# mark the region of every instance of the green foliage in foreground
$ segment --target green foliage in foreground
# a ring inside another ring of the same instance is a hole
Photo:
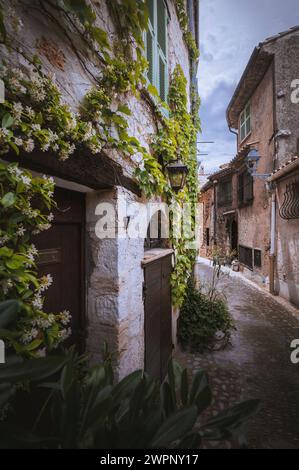
[[[225,344],[229,341],[234,325],[232,318],[229,312],[225,298],[219,295],[215,295],[211,289],[207,292],[196,288],[193,279],[189,281],[186,298],[180,312],[180,316],[178,322],[178,339],[183,348],[189,348],[193,352],[203,352],[208,349],[213,348],[215,341],[215,336],[217,332],[222,332],[224,335]]]
[[[113,376],[112,359],[106,350],[105,355],[106,359],[102,365],[90,368],[86,366],[86,358],[78,356],[72,348],[63,356],[51,357],[27,360],[8,358],[8,363],[0,366],[0,448],[83,448],[87,449],[152,448],[198,448],[203,440],[221,440],[236,436],[240,437],[240,429],[258,408],[258,401],[252,400],[239,404],[221,413],[204,424],[198,420],[203,411],[211,404],[212,395],[206,374],[202,371],[197,372],[190,383],[187,372],[172,360],[169,364],[167,377],[161,385],[142,371],[135,371],[115,385]],[[0,311],[0,320],[4,323],[9,322],[14,310],[8,306]]]

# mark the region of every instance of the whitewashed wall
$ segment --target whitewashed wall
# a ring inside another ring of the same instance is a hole
[[[86,243],[87,257],[87,306],[88,328],[87,349],[90,353],[94,362],[101,359],[101,352],[104,340],[108,341],[111,350],[117,351],[119,355],[119,371],[121,376],[144,365],[144,311],[142,295],[143,271],[141,265],[144,254],[143,239],[110,239],[100,240],[95,233],[95,227],[99,219],[95,208],[102,202],[110,202],[117,209],[120,197],[132,202],[139,200],[136,196],[120,188],[115,188],[111,191],[87,192],[87,211],[86,215],[87,225]],[[40,11],[36,1],[12,1],[4,0],[5,8],[17,27],[10,30],[14,35],[16,45],[29,55],[38,54],[41,58],[44,69],[48,75],[53,75],[65,101],[76,111],[86,92],[93,86],[94,82],[86,71],[63,32],[58,26],[55,19],[57,14],[47,6],[52,16],[53,20]],[[149,142],[152,134],[156,132],[156,125],[150,108],[146,102],[130,94],[124,98],[133,115],[129,118],[129,133],[139,139],[145,147]],[[188,51],[181,32],[173,1],[167,0],[170,16],[168,28],[169,68],[171,73],[177,64],[181,65],[188,81],[188,88],[190,83],[190,75]],[[109,15],[106,1],[97,2],[98,25],[106,30],[111,41],[116,39],[115,27]],[[74,34],[72,38],[80,57],[88,68],[96,75],[99,71],[98,66],[85,48],[85,44]],[[138,157],[130,159],[114,153],[109,156],[120,162],[127,174],[132,176],[135,166],[140,163]],[[7,56],[8,61],[16,66],[26,63],[21,55],[14,51]],[[3,48],[0,56],[7,55]]]

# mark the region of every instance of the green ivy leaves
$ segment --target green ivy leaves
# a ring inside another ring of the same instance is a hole
[[[5,113],[2,119],[2,123],[1,124],[2,128],[7,128],[11,127],[14,122],[14,118],[8,113]]]
[[[16,199],[16,197],[15,193],[9,192],[2,197],[1,202],[2,206],[5,208],[7,208],[11,206],[15,203]]]

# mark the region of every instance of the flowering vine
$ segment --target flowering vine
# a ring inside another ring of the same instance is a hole
[[[2,153],[6,153],[12,148],[18,155],[21,149],[26,152],[31,152],[37,147],[44,152],[52,151],[62,160],[67,159],[77,150],[86,148],[94,154],[98,154],[104,149],[116,149],[126,155],[140,157],[135,172],[140,187],[147,196],[159,195],[168,200],[177,199],[179,203],[188,202],[195,205],[197,193],[196,157],[196,133],[198,129],[196,99],[192,99],[192,109],[190,114],[187,110],[187,83],[182,71],[178,66],[173,75],[169,93],[170,115],[169,120],[162,115],[160,102],[152,85],[147,86],[145,75],[147,64],[142,51],[143,46],[142,33],[147,24],[146,2],[142,0],[118,0],[112,4],[108,1],[108,6],[122,33],[122,40],[116,45],[110,46],[106,33],[96,25],[96,14],[91,3],[81,0],[74,2],[53,0],[49,2],[40,2],[47,14],[52,14],[47,9],[47,4],[58,10],[68,30],[67,35],[74,32],[82,36],[99,60],[99,74],[93,77],[96,85],[86,94],[79,110],[75,114],[63,100],[59,89],[55,83],[55,77],[45,76],[37,56],[28,60],[28,66],[21,69],[11,68],[4,62],[0,73],[6,89],[6,101],[0,105],[0,144]],[[158,130],[150,149],[146,149],[136,138],[129,135],[127,118],[132,113],[126,103],[128,93],[141,97],[145,90],[156,97],[151,103]],[[176,304],[180,304],[185,294],[186,280],[192,269],[195,254],[186,249],[186,239],[177,240],[173,238],[172,242],[177,254],[177,262],[173,276],[173,296]],[[162,155],[164,164],[177,156],[178,151],[189,169],[187,188],[178,195],[174,194],[169,185],[160,162]],[[186,41],[189,42],[191,59],[196,60],[198,55],[192,33],[188,34],[188,25],[184,2],[177,1],[177,5],[180,24]],[[2,34],[3,38],[7,36],[3,22]]]
[[[0,338],[5,340],[19,355],[36,356],[42,355],[55,348],[70,335],[70,313],[66,311],[59,313],[47,313],[43,310],[44,296],[53,281],[51,274],[46,275],[39,278],[37,272],[38,251],[32,242],[32,236],[49,229],[53,218],[51,210],[54,205],[53,197],[54,185],[52,178],[42,177],[33,178],[29,172],[20,169],[17,164],[8,164],[0,163],[0,301],[10,298],[19,300],[20,306],[19,314],[15,324],[11,326],[9,330],[0,330]]]

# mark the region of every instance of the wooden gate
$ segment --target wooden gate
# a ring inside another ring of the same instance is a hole
[[[72,332],[71,342],[76,343],[81,351],[84,347],[85,330],[84,319],[85,292],[84,285],[84,245],[85,195],[80,193],[59,188],[55,188],[54,198],[57,204],[57,208],[53,211],[54,215],[54,219],[52,227],[47,231],[42,233],[35,238],[34,242],[39,251],[38,267],[40,276],[50,273],[53,278],[53,283],[46,293],[46,298],[44,306],[47,313],[53,312],[57,313],[64,310],[68,310],[71,314],[72,318],[71,324]]]
[[[171,254],[166,256],[144,264],[144,295],[145,317],[145,371],[150,375],[162,381],[165,376],[167,368],[167,364],[172,352],[172,315],[170,278],[172,269]]]

